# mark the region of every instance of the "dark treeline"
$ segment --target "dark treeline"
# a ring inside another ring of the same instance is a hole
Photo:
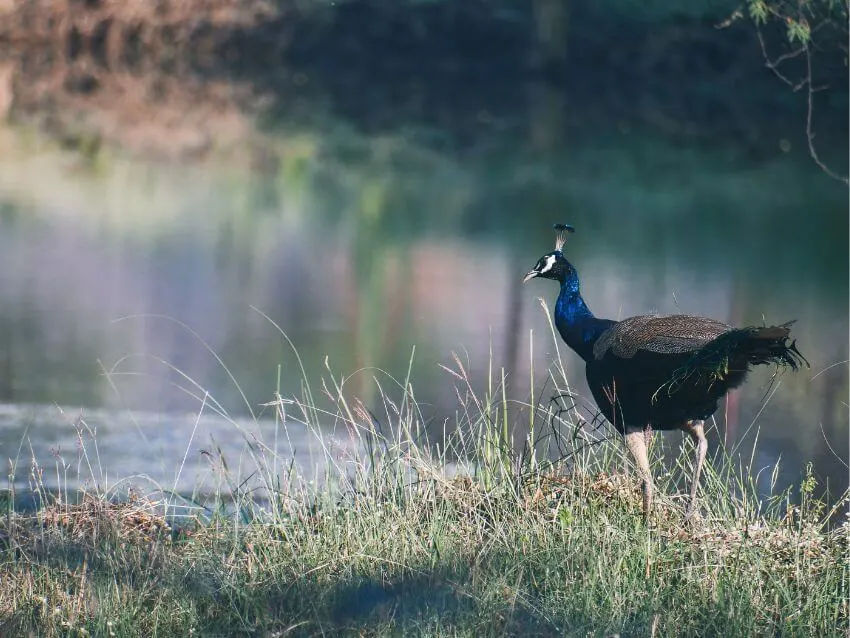
[[[455,132],[454,142],[463,145],[464,130],[485,118],[495,120],[529,108],[529,84],[557,90],[577,136],[585,126],[595,129],[620,121],[687,138],[734,134],[755,148],[767,132],[774,143],[777,130],[792,138],[802,135],[806,99],[769,72],[752,23],[745,17],[719,28],[737,6],[718,4],[690,12],[643,11],[630,4],[569,3],[563,0],[537,0],[532,3],[470,1],[413,3],[353,0],[331,4],[318,2],[236,3],[231,0],[199,0],[187,3],[117,3],[96,0],[46,4],[34,0],[19,3],[0,29],[4,57],[17,59],[29,81],[43,70],[80,59],[87,61],[62,86],[78,93],[97,92],[105,84],[99,76],[118,71],[249,81],[258,93],[275,98],[269,111],[271,121],[296,116],[299,104],[306,115],[319,102],[366,131],[378,131],[404,125],[435,125]],[[836,140],[847,138],[847,73],[840,51],[827,40],[816,50],[815,81],[827,89],[817,95],[815,125]],[[769,51],[783,51],[788,46],[782,29],[764,29]],[[792,79],[802,71],[793,59],[788,71]]]

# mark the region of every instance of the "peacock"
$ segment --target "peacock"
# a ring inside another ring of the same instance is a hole
[[[523,283],[537,277],[556,280],[561,286],[554,312],[555,325],[564,341],[585,361],[587,382],[601,413],[623,435],[643,483],[643,509],[648,518],[652,509],[653,489],[647,447],[653,430],[667,431],[681,429],[691,436],[695,444],[695,462],[686,516],[690,518],[696,510],[698,484],[708,445],[703,424],[717,409],[719,400],[730,390],[742,384],[752,366],[770,363],[795,369],[807,362],[790,338],[791,322],[774,326],[735,328],[717,320],[689,315],[640,315],[617,321],[595,317],[581,296],[578,272],[563,254],[564,244],[575,228],[564,224],[555,224],[555,250],[541,257],[532,270],[525,275]]]

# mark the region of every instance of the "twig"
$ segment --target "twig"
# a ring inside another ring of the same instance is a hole
[[[827,87],[817,87],[813,86],[811,41],[805,42],[795,49],[771,59],[761,28],[757,26],[756,31],[758,41],[767,67],[783,82],[797,92],[806,86],[807,92],[806,137],[810,156],[817,166],[829,176],[834,179],[850,185],[850,178],[838,174],[828,167],[818,154],[814,143],[813,118],[814,107],[813,94]],[[779,69],[780,65],[789,60],[798,58],[801,54],[805,54],[806,66],[806,75],[797,83]],[[785,17],[781,13],[771,10],[774,17],[784,21]],[[810,33],[819,30],[825,23],[820,23]]]
[[[806,82],[808,87],[807,96],[807,106],[806,133],[810,155],[817,165],[828,175],[834,179],[838,180],[850,185],[850,179],[846,176],[841,176],[832,171],[818,156],[814,143],[814,139],[815,135],[812,129],[813,101],[813,95],[818,89],[814,88],[812,82],[811,52],[808,46],[805,47],[806,57],[807,75]]]
[[[757,36],[766,64],[766,67],[772,71],[779,79],[793,88],[795,92],[805,83],[805,79],[802,84],[796,84],[785,75],[779,71],[778,66],[789,59],[794,59],[804,52],[805,46],[793,51],[781,55],[774,60],[771,59],[767,51],[766,45],[760,28],[756,28]]]

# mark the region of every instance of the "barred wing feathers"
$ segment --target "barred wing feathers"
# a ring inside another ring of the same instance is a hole
[[[629,318],[617,323],[602,334],[594,345],[593,351],[595,359],[599,360],[609,353],[620,358],[633,358],[640,350],[662,354],[681,354],[696,351],[726,332],[733,330],[731,326],[711,319],[687,315],[642,315]]]

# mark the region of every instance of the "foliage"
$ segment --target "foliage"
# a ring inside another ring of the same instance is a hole
[[[819,30],[826,22],[839,28],[843,22],[845,30],[848,13],[848,0],[805,0],[801,2],[789,2],[785,0],[746,0],[749,12],[756,25],[761,26],[775,20],[782,22],[788,26],[788,38],[791,42],[798,40],[803,43],[809,42],[811,38],[810,22],[814,22]]]

